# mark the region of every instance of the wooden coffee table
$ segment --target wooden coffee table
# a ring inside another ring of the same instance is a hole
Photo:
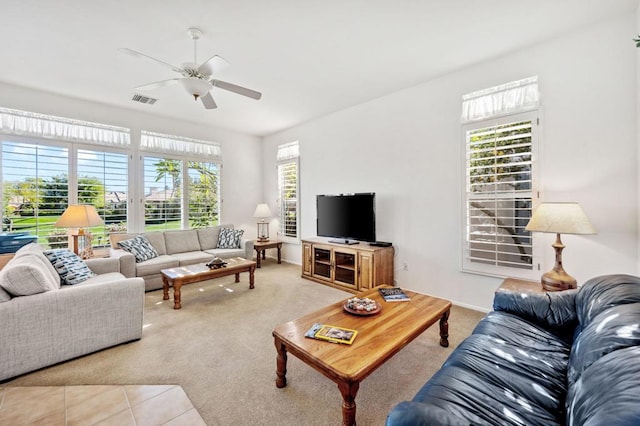
[[[225,259],[227,266],[216,269],[210,269],[204,264],[197,264],[165,269],[161,270],[163,285],[163,300],[169,300],[169,286],[173,285],[174,291],[174,309],[181,309],[181,287],[184,285],[230,275],[235,275],[235,283],[239,282],[239,277],[241,272],[249,272],[249,288],[254,289],[254,275],[256,262],[242,258],[234,258],[230,259]]]
[[[355,399],[361,381],[432,325],[439,320],[440,330],[440,346],[448,347],[448,319],[451,305],[449,301],[405,290],[412,300],[408,302],[384,302],[376,288],[366,292],[360,293],[357,297],[368,297],[377,301],[382,305],[382,312],[372,316],[357,316],[344,312],[343,307],[345,300],[331,305],[293,321],[282,324],[274,328],[273,335],[277,352],[276,387],[281,388],[286,387],[286,374],[287,352],[292,354],[330,379],[336,382],[343,398],[342,411],[344,425],[355,425],[356,408]],[[323,323],[358,330],[358,335],[352,345],[334,344],[304,337],[305,332],[315,323]]]

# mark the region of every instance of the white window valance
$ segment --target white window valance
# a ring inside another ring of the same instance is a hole
[[[218,162],[222,162],[222,149],[219,143],[200,140],[179,136],[156,133],[142,130],[141,135],[141,142],[140,149],[147,151],[160,152],[174,154],[200,157],[204,156],[211,160]]]
[[[94,144],[125,147],[130,145],[130,129],[118,127],[48,115],[11,109],[0,107],[0,133],[15,135],[35,137],[65,141],[90,143]]]
[[[462,111],[461,122],[466,123],[488,118],[501,116],[533,110],[539,108],[540,104],[540,94],[538,88],[538,80],[537,76],[531,77],[463,95]]]
[[[277,157],[277,161],[283,161],[288,160],[299,157],[299,144],[298,141],[284,144],[278,146]]]

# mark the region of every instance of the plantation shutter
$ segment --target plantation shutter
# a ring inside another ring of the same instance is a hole
[[[531,232],[524,230],[532,214],[532,121],[514,122],[471,130],[467,132],[467,167],[466,171],[467,197],[467,222],[468,234],[466,255],[469,262],[526,269],[532,269],[532,255]]]
[[[277,155],[278,163],[277,167],[278,175],[279,199],[278,205],[279,209],[280,227],[280,237],[290,238],[297,241],[299,237],[298,227],[299,223],[298,208],[299,191],[298,186],[299,147],[297,142],[279,145]]]
[[[462,115],[465,155],[464,160],[465,180],[464,195],[463,270],[491,275],[533,278],[534,253],[532,235],[525,228],[531,216],[534,205],[534,190],[537,186],[536,179],[535,154],[537,150],[537,136],[539,97],[536,77],[532,77],[468,94],[463,97]]]

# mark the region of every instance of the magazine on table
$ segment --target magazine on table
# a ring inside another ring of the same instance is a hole
[[[379,288],[378,290],[379,292],[386,302],[399,302],[410,301],[410,298],[401,288],[395,287],[391,288]]]
[[[316,323],[305,333],[305,337],[331,342],[351,345],[355,339],[358,330],[349,329],[337,326]]]

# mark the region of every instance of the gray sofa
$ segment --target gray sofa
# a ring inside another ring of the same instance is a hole
[[[237,257],[252,259],[253,255],[253,240],[241,239],[240,248],[228,249],[217,248],[220,228],[234,228],[230,223],[213,227],[184,230],[177,230],[135,233],[110,234],[111,243],[110,256],[120,260],[120,271],[127,277],[142,277],[145,282],[145,291],[157,290],[163,287],[160,270],[163,269],[211,261],[215,256],[225,259]],[[145,236],[159,255],[154,258],[137,263],[134,255],[122,249],[118,245],[119,241],[131,239],[138,235]]]
[[[12,274],[19,279],[21,285],[29,286],[46,280],[48,284],[56,280],[49,288],[36,294],[20,296],[13,295],[0,286],[0,381],[112,346],[142,338],[144,298],[144,281],[139,278],[126,278],[119,271],[120,262],[116,259],[94,259],[85,261],[88,267],[97,275],[79,284],[59,286],[59,276],[53,276],[55,272],[37,244],[31,244],[20,249],[0,272],[0,285],[6,282]]]

